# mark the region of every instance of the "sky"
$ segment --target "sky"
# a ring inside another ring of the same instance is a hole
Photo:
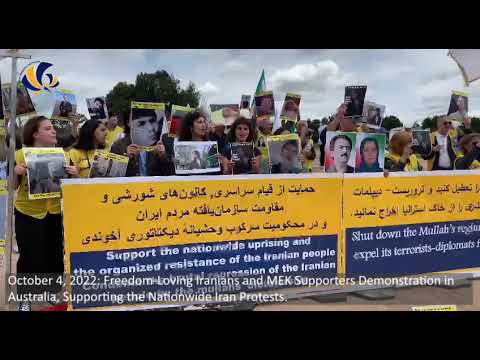
[[[212,104],[240,103],[241,94],[250,94],[254,92],[262,70],[265,69],[267,89],[274,92],[276,110],[280,112],[286,92],[299,93],[302,97],[300,109],[302,119],[319,119],[334,113],[343,100],[345,85],[368,85],[366,99],[386,106],[386,115],[395,115],[408,126],[426,117],[447,112],[452,89],[469,92],[469,116],[480,116],[480,81],[472,83],[467,89],[457,66],[447,54],[448,49],[118,49],[53,49],[25,49],[32,56],[31,60],[19,60],[19,70],[32,61],[51,62],[54,66],[48,70],[59,76],[60,87],[72,90],[77,96],[78,112],[87,114],[85,97],[105,96],[117,82],[124,81],[133,84],[138,73],[165,70],[181,81],[181,86],[186,86],[190,80],[201,90],[203,103]],[[33,100],[40,113],[49,116],[54,105],[54,100],[49,98],[47,93]],[[0,63],[0,72],[2,83],[10,82],[10,59],[2,59]]]

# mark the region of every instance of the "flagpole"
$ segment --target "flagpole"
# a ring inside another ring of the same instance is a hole
[[[13,202],[15,193],[14,182],[15,152],[16,146],[16,122],[17,90],[17,59],[19,58],[30,59],[31,57],[25,54],[19,54],[16,49],[15,51],[8,52],[5,57],[10,57],[12,62],[11,71],[10,115],[9,120],[9,144],[7,152],[8,166],[8,188],[7,211],[6,237],[5,252],[4,280],[5,282],[5,304],[11,305],[8,300],[10,290],[10,286],[8,282],[8,278],[11,273],[11,260],[13,243],[14,225],[14,218],[13,213],[14,209]]]

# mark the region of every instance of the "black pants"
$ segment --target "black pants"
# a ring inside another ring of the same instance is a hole
[[[443,168],[439,166],[436,166],[436,167],[431,170],[434,171],[448,171],[453,170],[453,166],[449,168]]]
[[[63,239],[61,214],[49,214],[43,219],[37,219],[15,210],[15,227],[17,243],[20,255],[17,264],[17,276],[22,277],[28,275],[30,279],[36,278],[48,279],[49,285],[16,286],[18,294],[33,293],[40,293],[45,292],[56,293],[61,290],[61,283],[59,280],[64,272],[63,251]]]
[[[325,156],[325,145],[321,145],[319,146],[320,150],[320,155],[319,159],[320,163],[320,166],[324,166]]]

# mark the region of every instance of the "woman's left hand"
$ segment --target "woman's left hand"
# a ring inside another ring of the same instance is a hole
[[[159,156],[163,156],[165,153],[166,152],[165,147],[161,141],[160,141],[154,146],[154,150],[153,151]]]
[[[305,158],[304,157],[303,153],[299,153],[298,158],[298,160],[302,163],[303,163]]]
[[[65,168],[66,172],[74,178],[78,178],[79,176],[79,174],[77,168],[74,166],[65,166]]]

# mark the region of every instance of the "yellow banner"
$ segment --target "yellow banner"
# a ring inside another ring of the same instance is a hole
[[[165,110],[165,103],[160,103],[142,102],[131,102],[131,108],[146,109],[161,110]]]
[[[278,142],[292,140],[300,141],[298,134],[287,134],[285,135],[268,136],[267,139],[267,143],[272,142]]]
[[[194,110],[194,108],[182,106],[176,105],[172,105],[172,114],[175,111],[189,112],[193,112]]]
[[[126,164],[128,164],[129,160],[130,159],[126,156],[124,156],[108,152],[109,151],[101,150],[96,150],[94,156],[98,156],[102,157],[106,159],[112,159],[112,160]]]
[[[457,306],[455,305],[432,305],[430,306],[424,306],[412,307],[412,311],[457,311]]]
[[[334,234],[339,232],[341,220],[340,197],[340,178],[333,176],[290,176],[264,179],[254,177],[234,177],[224,176],[206,180],[180,180],[176,177],[158,179],[152,177],[147,183],[123,178],[121,183],[68,180],[62,181],[65,246],[66,253],[160,246],[231,240]],[[328,209],[321,204],[330,204]]]
[[[477,268],[480,263],[477,259],[480,254],[480,241],[477,241],[480,230],[480,171],[437,171],[436,172],[392,173],[387,179],[381,174],[345,174],[343,185],[343,219],[344,235],[343,240],[339,245],[339,252],[345,255],[346,268],[341,268],[347,275],[394,276],[428,273]]]
[[[457,91],[453,90],[455,91],[452,91],[452,94],[455,95],[466,97],[468,97],[468,93],[467,92]]]
[[[344,205],[344,224],[345,228],[364,227],[376,227],[403,224],[414,224],[461,220],[480,219],[480,187],[479,178],[480,172],[465,171],[445,172],[443,176],[436,172],[408,173],[391,173],[387,179],[381,174],[375,175],[345,174],[343,189]]]
[[[220,274],[226,270],[248,275],[269,274],[271,270],[287,274],[291,271],[303,273],[327,271],[330,277],[336,276],[338,253],[336,247],[341,224],[341,177],[336,175],[312,175],[305,176],[218,176],[153,178],[103,179],[70,179],[62,182],[66,273],[77,283],[67,287],[72,295],[104,296],[104,304],[69,303],[69,309],[110,307],[107,302],[115,288],[104,287],[105,275],[117,275],[128,276],[130,280],[141,280],[145,271],[154,271],[160,276],[179,276],[184,279],[188,270],[195,268],[207,273]],[[90,276],[98,287],[83,287],[78,283],[80,274]],[[288,268],[284,261],[291,262]]]

